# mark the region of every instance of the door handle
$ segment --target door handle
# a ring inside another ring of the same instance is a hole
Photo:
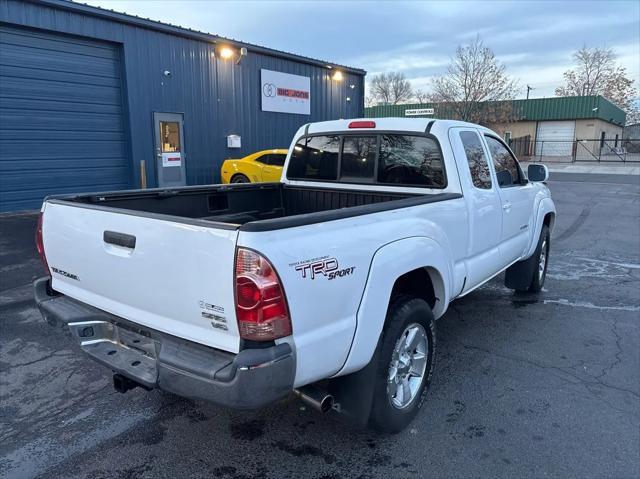
[[[512,205],[510,205],[512,204],[508,202],[502,205],[503,210],[507,211],[508,210],[510,209]]]
[[[136,245],[136,238],[135,236],[123,233],[111,231],[104,231],[103,236],[103,241],[106,243],[127,248],[134,249]]]

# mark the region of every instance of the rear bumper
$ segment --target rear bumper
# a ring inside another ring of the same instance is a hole
[[[65,329],[79,342],[82,349],[100,363],[148,388],[159,388],[189,398],[206,400],[221,405],[237,409],[252,409],[262,407],[283,397],[292,391],[295,373],[295,362],[290,345],[286,343],[263,349],[246,349],[235,355],[140,326],[51,290],[49,278],[45,277],[34,281],[35,300],[44,318],[50,325]]]

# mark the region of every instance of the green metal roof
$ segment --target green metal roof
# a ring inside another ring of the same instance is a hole
[[[514,117],[521,121],[569,120],[576,119],[599,119],[619,125],[624,125],[626,120],[626,113],[608,100],[601,96],[577,96],[575,97],[555,97],[547,98],[514,100],[500,103],[511,103]],[[419,104],[382,105],[365,108],[365,117],[399,117],[410,116],[405,114],[404,110],[434,108],[434,115],[416,115],[419,116],[446,119],[455,119],[455,115],[450,107],[445,103],[423,103]]]

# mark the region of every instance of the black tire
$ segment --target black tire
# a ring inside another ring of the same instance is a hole
[[[543,225],[535,251],[530,258],[516,263],[507,269],[505,277],[505,285],[509,288],[521,293],[537,293],[541,291],[545,281],[547,272],[549,258],[550,244],[550,235],[548,226]],[[544,258],[544,265],[541,271],[540,267],[542,258]],[[544,255],[542,254],[544,244]]]
[[[550,233],[547,225],[543,225],[537,247],[532,258],[535,258],[535,265],[530,285],[527,291],[531,293],[538,293],[542,290],[546,277],[548,265],[550,246]],[[541,262],[544,257],[544,265],[541,265]]]
[[[248,177],[246,175],[242,174],[235,174],[231,179],[231,183],[250,183],[250,181]]]
[[[424,300],[403,295],[392,299],[386,318],[385,328],[382,334],[376,374],[374,394],[369,424],[375,430],[386,433],[397,433],[403,430],[414,418],[423,404],[434,367],[435,340],[436,338],[433,314],[430,307]],[[411,400],[404,407],[399,407],[391,402],[396,399],[391,397],[388,388],[391,383],[390,374],[396,346],[408,327],[416,324],[422,327],[425,334],[428,348],[425,355],[426,359],[426,366],[419,385],[411,396]]]

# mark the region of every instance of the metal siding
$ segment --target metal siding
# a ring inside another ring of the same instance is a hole
[[[612,123],[623,125],[625,121],[626,115],[624,111],[606,99],[601,96],[584,96],[582,97],[554,97],[550,98],[514,100],[510,101],[516,117],[522,120],[537,121],[588,119],[597,118]],[[434,118],[447,119],[454,119],[455,115],[445,104],[429,103],[421,104],[391,105],[382,105],[365,108],[366,117],[403,117],[406,109],[429,108],[435,108]]]
[[[156,186],[154,135],[152,118],[153,112],[183,113],[188,184],[204,184],[220,181],[220,165],[225,158],[242,156],[261,149],[288,146],[295,131],[302,125],[309,122],[364,116],[364,75],[345,70],[342,83],[329,79],[333,70],[279,56],[274,52],[263,54],[252,51],[237,65],[232,61],[213,58],[216,44],[91,15],[51,7],[41,4],[11,0],[0,0],[0,18],[6,22],[62,32],[121,44],[126,86],[125,105],[129,155],[133,170],[133,186],[140,186],[140,161],[145,160],[148,186]],[[260,102],[260,68],[307,76],[311,77],[312,115],[302,115],[262,112]],[[238,150],[226,148],[226,134],[242,135],[242,148]],[[171,71],[171,77],[162,76],[165,70]]]
[[[119,53],[114,45],[32,30],[0,26],[0,180],[0,211],[39,208],[43,197],[50,194],[127,188],[130,184],[130,166],[127,158],[125,133],[123,127]]]

